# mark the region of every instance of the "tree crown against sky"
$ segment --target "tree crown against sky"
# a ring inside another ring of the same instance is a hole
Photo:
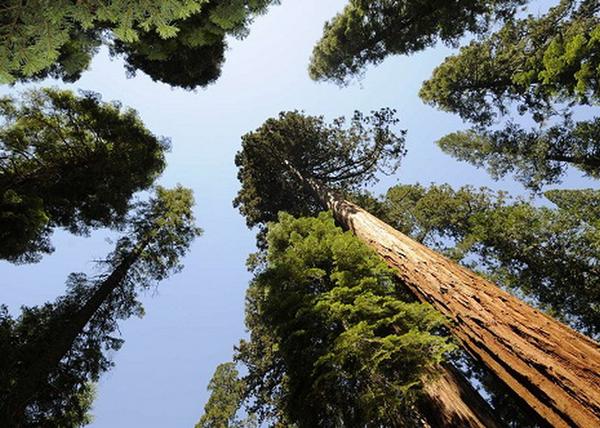
[[[404,153],[404,131],[394,130],[397,123],[394,110],[383,109],[366,117],[357,111],[347,125],[343,117],[326,124],[323,117],[309,116],[299,112],[283,112],[276,118],[268,119],[259,129],[242,136],[242,149],[237,153],[235,161],[238,168],[238,178],[242,185],[233,203],[245,217],[249,227],[276,220],[279,211],[286,211],[296,215],[310,215],[322,211],[321,202],[306,187],[297,173],[306,178],[315,179],[335,189],[349,191],[375,181],[377,172],[391,173],[396,170]]]
[[[60,227],[77,234],[85,234],[92,228],[117,226],[122,223],[130,207],[130,201],[133,194],[150,186],[165,167],[165,152],[169,145],[168,140],[155,136],[147,129],[133,110],[122,108],[118,103],[103,103],[98,94],[86,92],[78,96],[68,90],[42,89],[25,92],[19,100],[10,97],[0,98],[0,204],[1,208],[0,223],[0,258],[18,262],[36,261],[44,254],[52,251],[50,236],[53,230]]]
[[[597,53],[600,48],[600,6],[597,1],[581,0],[563,0],[543,16],[508,21],[499,31],[463,47],[458,54],[449,57],[435,69],[431,78],[423,84],[420,94],[423,100],[443,110],[459,114],[463,119],[474,124],[473,130],[451,133],[438,141],[438,145],[446,152],[457,158],[487,169],[496,179],[511,173],[528,188],[538,192],[543,186],[560,182],[569,166],[573,166],[591,177],[598,178],[600,173],[600,122],[597,118],[576,121],[576,117],[590,107],[595,108],[599,102],[600,62]],[[526,120],[516,120],[513,114],[514,110],[520,115],[529,115],[534,125],[529,129],[525,128]]]
[[[508,109],[515,104],[519,113],[532,112],[534,120],[541,122],[558,113],[562,103],[573,104],[597,104],[600,94],[599,78],[600,62],[596,54],[600,45],[600,5],[594,0],[562,0],[545,15],[507,21],[500,30],[480,40],[476,40],[461,49],[458,54],[450,56],[434,70],[432,77],[424,83],[420,93],[422,99],[441,109],[459,114],[463,119],[479,125],[488,126],[501,115],[508,113]]]
[[[195,428],[257,428],[257,421],[254,415],[249,415],[243,419],[239,419],[238,414],[242,408],[245,392],[245,383],[241,378],[235,363],[231,362],[227,362],[218,365],[209,383],[207,388],[210,392],[209,399],[204,408],[204,412]]]
[[[478,189],[468,186],[455,190],[447,185],[398,185],[389,189],[384,198],[376,200],[368,196],[358,197],[357,202],[398,230],[482,274],[498,284],[592,337],[597,337],[600,332],[600,288],[597,261],[600,254],[600,191],[591,189],[575,190],[554,190],[544,193],[554,206],[538,207],[524,199],[513,199],[503,192],[493,192],[486,188]]]
[[[270,224],[263,264],[255,268],[255,276],[247,293],[246,323],[250,331],[250,339],[241,341],[236,358],[247,367],[248,374],[244,377],[251,411],[273,423],[294,424],[299,427],[330,426],[394,426],[419,419],[415,408],[421,386],[433,373],[435,367],[453,347],[446,338],[438,335],[445,322],[442,316],[426,304],[406,302],[407,296],[396,284],[393,273],[377,255],[349,232],[344,232],[336,226],[330,213],[322,213],[318,217],[296,218],[281,212],[278,222]]]
[[[180,187],[169,189],[158,187],[154,196],[143,202],[130,215],[122,238],[117,241],[114,251],[101,263],[102,273],[94,276],[72,273],[67,280],[67,293],[53,302],[37,307],[24,307],[20,316],[14,320],[3,307],[0,322],[1,347],[0,376],[0,421],[12,420],[10,403],[23,392],[18,389],[24,384],[33,385],[34,395],[27,394],[27,401],[22,423],[26,426],[78,426],[86,424],[90,420],[89,411],[93,397],[93,384],[101,374],[112,367],[111,353],[119,349],[124,341],[118,335],[118,321],[144,313],[138,298],[140,292],[151,288],[182,267],[181,261],[194,238],[201,233],[192,214],[193,198],[191,190]],[[58,348],[57,364],[40,371],[35,369],[45,360]],[[35,373],[40,379],[30,379]],[[106,289],[102,298],[97,297]]]
[[[331,80],[339,84],[345,84],[352,78],[363,73],[368,64],[377,64],[390,55],[398,54],[402,55],[409,54],[425,49],[440,41],[453,45],[466,33],[481,33],[487,30],[494,21],[507,19],[513,16],[517,8],[527,0],[462,0],[450,2],[443,0],[426,1],[420,0],[404,0],[400,1],[380,0],[351,0],[342,12],[325,24],[323,36],[314,48],[310,62],[309,71],[311,77],[316,80]]]
[[[254,15],[264,12],[269,5],[278,0],[172,0],[157,2],[144,0],[99,2],[95,3],[58,1],[50,3],[36,0],[27,2],[9,1],[0,10],[0,82],[9,83],[19,80],[41,79],[49,76],[61,78],[66,81],[76,81],[89,66],[91,60],[102,44],[109,45],[113,54],[124,56],[129,75],[137,70],[145,71],[154,80],[189,89],[210,84],[218,78],[223,61],[227,34],[243,38]]]

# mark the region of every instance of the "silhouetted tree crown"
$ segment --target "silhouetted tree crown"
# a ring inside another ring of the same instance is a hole
[[[165,166],[164,156],[169,141],[155,136],[147,129],[133,110],[121,108],[118,103],[102,103],[98,94],[87,93],[77,96],[69,91],[43,89],[25,92],[19,101],[10,97],[0,98],[0,235],[0,258],[18,262],[36,261],[44,253],[51,252],[50,233],[57,227],[64,228],[73,233],[84,234],[91,228],[117,226],[122,223],[130,207],[130,199],[134,193],[149,187]]]
[[[227,36],[244,37],[253,17],[264,12],[269,5],[278,1],[274,0],[172,0],[153,2],[141,0],[129,1],[119,0],[107,2],[47,2],[39,0],[25,2],[10,0],[0,10],[0,82],[5,83],[49,77],[61,78],[66,81],[76,81],[87,68],[102,44],[108,45],[113,55],[123,55],[129,75],[138,70],[145,71],[153,80],[188,89],[210,84],[218,78],[223,62]]]
[[[400,159],[404,154],[404,131],[397,131],[393,129],[397,122],[394,110],[383,109],[367,117],[357,111],[347,125],[342,117],[328,124],[323,117],[309,116],[299,112],[283,112],[276,118],[268,119],[259,129],[242,136],[242,149],[236,156],[235,162],[239,169],[238,176],[242,186],[233,203],[246,218],[249,227],[276,220],[279,211],[286,211],[296,215],[311,215],[322,211],[322,203],[306,186],[302,179],[313,179],[341,191],[351,191],[375,180],[377,171],[392,172],[398,168]]]
[[[88,413],[93,397],[92,384],[98,380],[100,375],[112,367],[111,355],[122,346],[123,341],[118,335],[118,321],[134,315],[143,316],[143,308],[138,299],[138,294],[153,287],[173,273],[181,269],[181,261],[193,240],[202,231],[194,224],[192,191],[179,187],[170,190],[158,186],[154,197],[138,204],[137,208],[129,217],[121,238],[117,242],[114,251],[101,263],[102,273],[91,276],[80,273],[72,273],[67,280],[68,292],[54,302],[38,307],[24,307],[20,316],[14,320],[3,306],[0,310],[0,426],[83,426],[91,419]]]
[[[393,54],[406,55],[422,50],[440,41],[453,45],[467,32],[481,33],[487,30],[494,21],[507,19],[513,16],[517,7],[524,4],[527,0],[460,0],[456,1],[438,0],[350,0],[347,6],[329,22],[325,24],[323,36],[314,48],[310,62],[309,71],[311,78],[318,80],[331,80],[341,85],[362,73],[368,64],[378,64],[388,56]]]

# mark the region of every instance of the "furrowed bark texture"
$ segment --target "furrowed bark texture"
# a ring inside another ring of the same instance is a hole
[[[492,414],[492,410],[479,394],[455,368],[448,364],[440,365],[438,370],[439,376],[435,381],[425,383],[424,390],[425,396],[418,407],[425,420],[423,425],[434,428],[499,428]]]
[[[522,398],[545,420],[554,427],[600,427],[600,345],[587,337],[535,309],[467,269],[409,238],[354,204],[339,197],[318,182],[309,179],[305,180],[319,196],[325,206],[333,212],[337,220],[370,246],[396,271],[398,276],[415,294],[421,301],[429,303],[451,320],[453,333],[472,354],[481,360],[518,395]]]
[[[422,422],[423,428],[498,428],[492,409],[481,396],[468,382],[461,373],[454,369],[451,365],[442,364],[437,371],[439,377],[433,381],[425,382],[424,397],[419,406],[420,411],[424,418]],[[311,192],[321,200],[324,209],[335,210],[328,200],[335,201],[333,193],[325,186],[318,181],[310,178],[305,178],[290,162],[282,160],[289,169],[303,184],[307,191]]]

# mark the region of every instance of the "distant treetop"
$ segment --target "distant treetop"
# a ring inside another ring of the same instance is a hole
[[[278,0],[169,0],[157,2],[148,0],[76,2],[34,0],[25,2],[10,0],[0,5],[0,84],[49,77],[61,78],[65,81],[76,81],[87,68],[101,45],[108,45],[113,55],[124,55],[130,75],[137,70],[143,70],[154,80],[189,89],[209,84],[219,76],[228,34],[241,38],[247,33],[249,24],[254,16],[264,12],[268,6]]]

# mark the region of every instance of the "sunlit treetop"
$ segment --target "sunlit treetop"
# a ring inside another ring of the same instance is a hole
[[[433,71],[433,75],[422,87],[420,95],[423,100],[446,111],[457,113],[464,119],[480,125],[488,125],[508,112],[508,108],[516,103],[520,113],[531,112],[535,121],[542,122],[562,107],[560,103],[573,104],[597,104],[600,99],[600,60],[597,53],[600,48],[600,4],[594,0],[561,0],[560,4],[552,8],[546,15],[509,21],[497,32],[481,40],[477,40],[462,48],[458,54],[449,57]]]
[[[283,112],[276,118],[268,119],[259,129],[242,136],[242,150],[235,156],[241,188],[233,203],[246,218],[249,227],[276,220],[279,211],[287,211],[296,215],[311,215],[322,211],[321,203],[303,183],[302,179],[313,179],[341,191],[356,189],[377,179],[377,172],[392,172],[396,170],[404,153],[404,131],[394,130],[397,121],[394,110],[383,109],[366,117],[357,111],[347,125],[343,117],[327,123],[323,117],[309,116],[299,112]]]

